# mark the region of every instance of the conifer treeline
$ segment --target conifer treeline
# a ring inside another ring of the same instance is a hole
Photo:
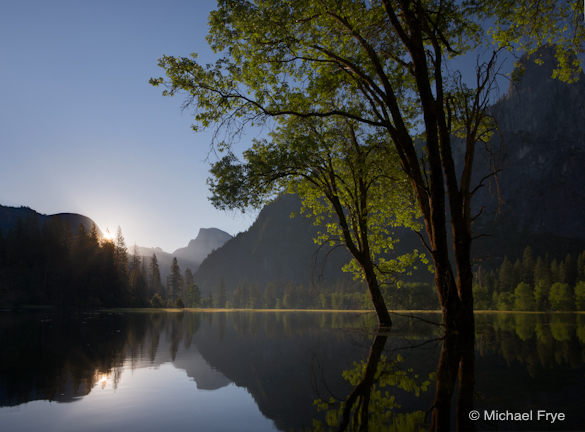
[[[479,267],[475,275],[474,284],[474,301],[477,309],[557,311],[585,310],[585,251],[575,257],[568,253],[563,260],[558,260],[547,255],[543,257],[535,257],[531,248],[527,247],[524,251],[522,258],[513,262],[506,257],[498,268],[491,270]]]
[[[0,307],[26,304],[92,307],[106,306],[163,307],[306,308],[331,309],[369,309],[371,305],[366,292],[360,284],[341,281],[328,285],[313,285],[270,283],[263,286],[242,281],[228,292],[223,279],[214,291],[203,297],[189,268],[182,272],[174,257],[166,283],[162,283],[157,256],[142,258],[135,250],[130,259],[120,227],[114,240],[101,239],[95,226],[87,232],[82,224],[75,233],[60,217],[54,217],[41,224],[35,215],[20,220],[4,234],[0,229]],[[498,268],[490,269],[480,266],[475,273],[473,290],[476,309],[555,311],[585,310],[585,251],[577,256],[568,255],[560,261],[549,256],[535,257],[529,246],[520,258],[513,262],[506,257]],[[405,283],[398,289],[386,287],[384,295],[392,309],[437,309],[431,285],[422,283]]]
[[[129,258],[127,249],[120,227],[115,238],[111,240],[101,238],[94,224],[88,232],[82,224],[74,233],[68,224],[58,217],[53,217],[41,224],[37,216],[31,216],[17,221],[15,225],[4,233],[0,230],[0,306],[37,305],[75,306],[80,307],[125,306],[135,307],[175,305],[181,296],[190,300],[190,305],[196,306],[199,302],[190,269],[185,272],[186,290],[179,292],[171,282],[167,290],[161,281],[159,266],[155,255],[150,258],[142,258],[136,253]]]

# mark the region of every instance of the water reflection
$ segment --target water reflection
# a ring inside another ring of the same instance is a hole
[[[135,430],[167,429],[171,418],[175,430],[207,429],[224,430],[481,430],[582,429],[585,424],[583,387],[585,383],[585,314],[478,314],[475,346],[456,338],[442,339],[441,329],[417,320],[398,318],[390,334],[371,334],[371,316],[360,314],[308,313],[184,313],[0,314],[0,417],[0,430],[68,430],[58,419],[78,417],[86,423],[84,430],[102,430],[107,427]],[[521,411],[543,409],[566,412],[566,422],[553,425],[468,419],[470,409]],[[101,414],[105,408],[110,413],[105,420]]]
[[[421,430],[425,423],[425,413],[420,410],[399,413],[395,411],[402,407],[392,390],[398,389],[413,394],[417,397],[428,390],[433,376],[423,379],[414,372],[412,368],[403,369],[403,356],[398,354],[393,360],[383,353],[388,338],[387,334],[377,334],[374,339],[367,360],[354,363],[353,368],[343,372],[344,378],[354,386],[346,400],[341,404],[332,397],[327,402],[320,399],[314,401],[320,411],[325,411],[325,422],[315,421],[315,430],[319,431],[331,429],[342,431],[364,431],[373,430],[396,431],[414,431]]]

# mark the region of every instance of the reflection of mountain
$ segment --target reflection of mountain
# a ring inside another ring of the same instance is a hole
[[[156,368],[165,363],[186,371],[188,383],[181,391],[197,392],[194,383],[211,398],[215,389],[228,390],[230,381],[243,388],[254,398],[259,410],[282,430],[308,430],[317,416],[323,422],[323,416],[313,403],[315,399],[329,400],[331,395],[343,401],[352,387],[344,377],[344,371],[360,371],[355,362],[367,359],[372,334],[364,334],[364,316],[329,313],[243,313],[180,313],[24,314],[0,313],[0,406],[16,406],[32,400],[73,401],[94,392],[100,377],[106,375],[120,385],[120,393],[129,390],[124,380],[137,368]],[[561,427],[569,429],[584,422],[582,389],[585,383],[585,318],[577,314],[491,314],[477,316],[476,392],[480,397],[475,403],[475,409],[505,409],[521,411],[532,408],[564,411],[570,420]],[[401,356],[399,371],[411,369],[423,380],[436,369],[440,343],[423,343],[441,330],[419,321],[397,318],[382,354],[391,360]],[[419,397],[394,387],[388,397],[395,396],[400,407],[393,408],[393,412],[405,413],[428,409],[433,402],[433,385]],[[183,407],[173,388],[153,387],[152,392],[174,398],[187,423],[197,420],[189,417],[191,407]],[[508,424],[500,426],[506,430],[516,426]],[[143,419],[136,418],[137,427]]]
[[[203,390],[215,390],[226,386],[232,382],[216,369],[210,366],[197,350],[193,347],[194,349],[182,351],[178,352],[173,362],[174,366],[185,371],[189,377],[193,378],[197,385],[197,388]]]

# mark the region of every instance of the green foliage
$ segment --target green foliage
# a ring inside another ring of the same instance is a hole
[[[574,289],[574,293],[575,303],[576,310],[583,311],[585,310],[585,281],[578,281]]]
[[[378,363],[367,406],[368,420],[368,425],[371,430],[398,431],[407,430],[413,431],[426,430],[424,426],[425,415],[421,410],[408,413],[400,412],[401,406],[398,402],[393,389],[398,389],[403,392],[410,393],[418,397],[429,389],[434,373],[424,380],[411,369],[400,369],[403,358],[398,354],[395,359],[389,359],[386,355],[382,355]],[[332,398],[327,401],[320,399],[313,401],[319,412],[324,412],[325,424],[320,421],[315,421],[313,430],[328,430],[340,426],[344,406]],[[365,373],[367,365],[367,361],[353,362],[353,367],[343,372],[343,378],[355,387],[360,383]],[[352,425],[357,428],[359,425]]]
[[[150,302],[152,307],[155,308],[162,308],[164,304],[164,302],[159,293],[155,293],[151,299]]]
[[[535,306],[533,291],[531,287],[528,283],[524,282],[520,282],[516,288],[514,292],[514,309],[517,310],[524,311],[533,310]]]
[[[573,309],[573,300],[571,295],[571,291],[566,283],[557,282],[551,285],[549,296],[549,304],[553,310],[568,311]]]
[[[514,294],[510,292],[500,292],[497,298],[497,309],[502,311],[511,310],[513,309],[515,299],[514,298]]]
[[[536,310],[540,311],[553,310],[579,310],[584,304],[578,301],[580,293],[579,284],[579,258],[575,259],[572,254],[567,254],[563,260],[552,259],[548,255],[544,257],[534,257],[531,250],[527,248],[524,252],[522,260],[517,260],[514,266],[506,256],[500,267],[488,272],[481,267],[477,269],[474,282],[474,299],[477,308],[488,308],[495,307],[500,310],[510,310],[506,308],[518,310]],[[494,274],[497,274],[498,293],[494,294],[493,287]],[[575,281],[572,285],[563,281]],[[555,286],[554,293],[551,287]],[[584,256],[583,252],[579,257]],[[516,285],[511,285],[517,281]]]
[[[548,302],[550,286],[544,280],[540,280],[536,282],[534,293],[535,303],[537,310],[547,310],[549,307],[549,300]]]
[[[210,14],[208,42],[219,58],[214,64],[201,65],[195,53],[190,57],[163,56],[159,62],[167,77],[150,79],[153,86],[166,85],[163,95],[187,94],[186,105],[194,110],[195,128],[219,125],[236,137],[246,125],[271,122],[270,141],[255,142],[241,164],[230,150],[230,142],[218,146],[226,155],[212,167],[212,201],[220,208],[258,206],[284,189],[301,194],[306,212],[328,223],[333,213],[336,218],[319,238],[320,242],[343,242],[356,258],[345,268],[364,276],[372,293],[377,290],[377,278],[385,280],[413,265],[417,252],[399,257],[392,256],[396,238],[388,230],[402,224],[414,226],[414,199],[423,218],[430,250],[448,262],[435,268],[439,291],[449,306],[471,298],[470,231],[473,163],[476,143],[488,143],[495,125],[487,109],[497,70],[497,51],[476,69],[475,88],[465,85],[455,62],[467,55],[493,49],[494,42],[517,53],[536,53],[541,46],[555,45],[558,64],[553,76],[570,82],[579,68],[572,53],[583,52],[582,2],[576,0],[565,2],[527,0],[506,2],[467,0],[463,2],[426,0],[418,2],[335,0],[256,1],[219,0],[217,9]],[[450,137],[461,137],[465,146],[458,170]],[[450,265],[446,218],[450,216],[456,266]],[[500,277],[499,289],[519,283],[514,273]],[[452,268],[461,276],[459,286],[450,286]]]
[[[538,54],[539,47],[548,46],[554,46],[558,64],[554,70],[552,77],[568,82],[572,82],[576,80],[581,67],[574,53],[583,52],[585,41],[585,32],[583,23],[583,2],[579,0],[560,1],[550,0],[540,0],[500,1],[490,0],[477,3],[475,7],[482,9],[486,17],[492,18],[494,24],[490,30],[491,35],[496,43],[512,51],[522,51],[532,54]],[[543,61],[537,56],[533,56],[536,63]],[[469,1],[466,3],[473,4],[477,2]]]

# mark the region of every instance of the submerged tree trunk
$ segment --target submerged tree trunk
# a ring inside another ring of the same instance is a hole
[[[392,326],[392,322],[382,294],[379,285],[374,269],[373,265],[370,261],[369,263],[363,263],[362,266],[367,284],[369,293],[377,315],[379,328],[388,328]]]

